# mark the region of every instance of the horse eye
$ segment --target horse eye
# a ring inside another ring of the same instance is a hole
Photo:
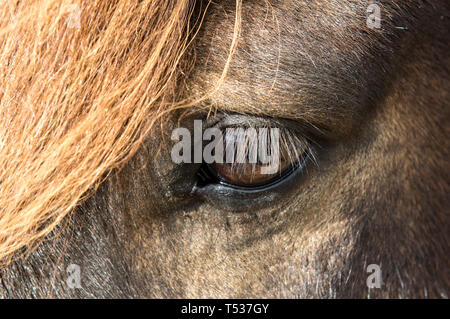
[[[262,172],[263,165],[259,164],[239,164],[218,164],[214,163],[209,166],[209,170],[219,179],[221,183],[231,185],[245,187],[255,187],[269,185],[287,175],[297,166],[296,163],[291,163],[289,160],[283,159],[280,164],[279,168],[276,172],[267,174],[263,173]]]
[[[216,182],[228,186],[237,188],[252,189],[264,188],[274,184],[282,180],[297,169],[302,166],[308,156],[309,151],[308,142],[304,139],[300,138],[286,130],[280,130],[276,139],[269,133],[267,133],[266,143],[262,143],[254,142],[253,147],[247,136],[241,140],[241,144],[231,144],[225,138],[224,145],[224,159],[220,162],[204,163],[198,175],[202,183],[207,183]]]

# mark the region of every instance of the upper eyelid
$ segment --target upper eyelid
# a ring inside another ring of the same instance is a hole
[[[296,153],[303,148],[310,148],[309,144],[315,144],[310,133],[304,126],[297,122],[292,120],[263,117],[245,114],[223,113],[219,112],[214,118],[208,118],[205,128],[214,127],[224,132],[227,128],[236,127],[248,128],[252,127],[256,128],[267,127],[278,128],[285,133],[281,135],[281,141],[285,143],[284,146],[288,145],[287,149],[288,151],[292,149],[292,153]]]
[[[250,127],[252,124],[261,127],[276,127],[285,129],[289,137],[296,137],[297,142],[301,142],[307,144],[308,152],[313,163],[318,167],[318,162],[316,158],[316,148],[320,149],[329,142],[329,132],[325,132],[313,124],[297,120],[254,115],[252,114],[243,114],[217,111],[214,116],[208,117],[207,116],[204,128],[216,127],[221,130],[234,126]]]
[[[296,120],[255,115],[253,114],[247,114],[227,113],[219,112],[213,117],[207,118],[205,128],[212,127],[216,127],[220,129],[225,129],[229,127],[265,127],[269,128],[271,127],[275,128],[276,127],[286,129],[294,134],[298,134],[307,138],[311,133],[319,133],[320,129],[308,123],[303,123]]]

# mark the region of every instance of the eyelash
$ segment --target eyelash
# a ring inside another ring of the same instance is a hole
[[[213,170],[209,164],[203,163],[197,175],[198,177],[198,186],[202,187],[209,184],[218,184],[239,190],[250,190],[254,191],[259,190],[264,190],[282,182],[287,177],[296,171],[305,169],[307,163],[310,159],[314,162],[316,162],[313,149],[309,140],[291,129],[287,128],[280,129],[280,154],[284,154],[284,160],[291,164],[286,169],[281,170],[269,181],[260,185],[244,186],[228,182],[222,178]],[[229,174],[237,174],[242,172],[242,166],[232,164]],[[221,130],[225,131],[226,127]],[[280,162],[282,157],[280,156]]]

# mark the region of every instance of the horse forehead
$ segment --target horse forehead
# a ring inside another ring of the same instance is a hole
[[[366,5],[361,3],[346,3],[331,1],[277,1],[271,2],[249,1],[242,4],[242,21],[236,50],[232,58],[227,75],[222,84],[209,95],[209,102],[222,110],[253,113],[290,118],[299,118],[313,122],[326,110],[340,117],[346,117],[359,105],[361,92],[368,89],[367,71],[361,71],[366,54],[369,55],[368,42],[374,47],[382,45],[377,40],[376,30],[366,37],[360,36],[361,29],[366,27]],[[233,2],[220,2],[209,9],[203,26],[198,35],[194,47],[196,62],[188,82],[188,92],[193,95],[205,93],[207,88],[212,88],[222,76],[223,66],[229,55],[235,28],[235,6]],[[375,68],[370,72],[378,72]]]

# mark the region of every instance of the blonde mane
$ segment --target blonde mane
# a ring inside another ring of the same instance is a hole
[[[0,246],[0,261],[6,265],[17,251],[30,251],[62,221],[78,202],[93,192],[111,170],[118,167],[133,155],[159,116],[183,104],[173,102],[177,97],[173,94],[179,71],[179,62],[195,28],[189,24],[194,4],[188,0],[146,0],[133,2],[126,0],[102,1],[29,0],[25,1],[3,1],[0,5]],[[232,52],[237,43],[233,42]]]

